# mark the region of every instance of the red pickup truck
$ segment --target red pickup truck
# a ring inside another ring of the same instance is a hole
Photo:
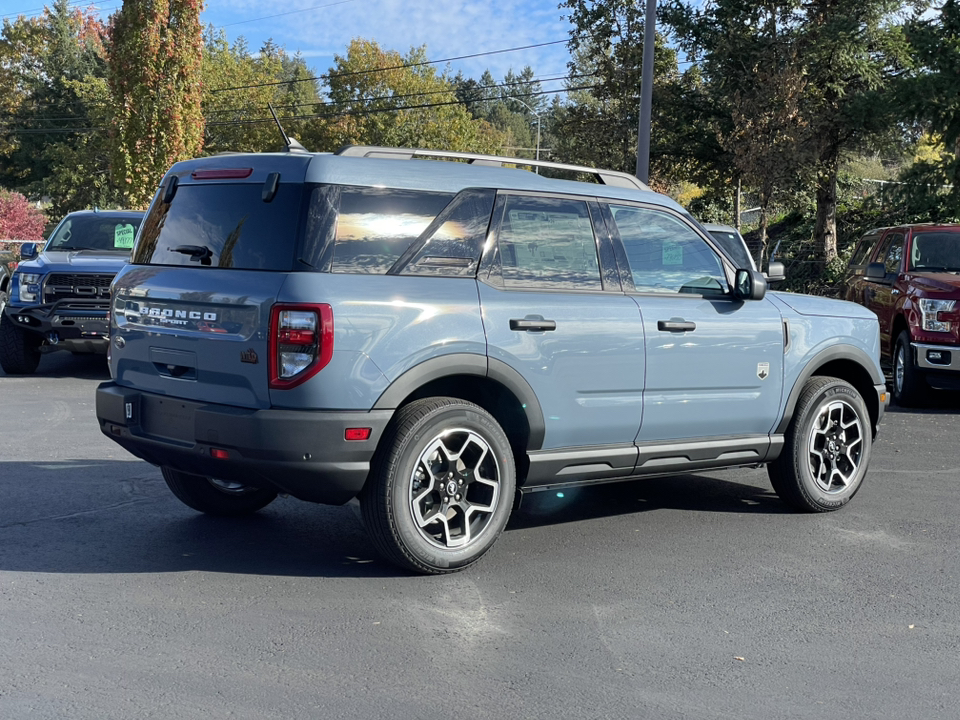
[[[894,401],[903,406],[921,406],[928,397],[930,388],[960,390],[960,224],[947,225],[918,224],[875,229],[863,236],[854,250],[845,279],[845,299],[866,306],[878,315],[881,339],[881,362],[892,368]]]

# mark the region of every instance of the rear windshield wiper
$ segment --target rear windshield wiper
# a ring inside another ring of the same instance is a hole
[[[210,265],[213,253],[207,246],[191,245],[181,245],[170,249],[171,251],[187,255],[193,259],[197,259],[204,265]]]

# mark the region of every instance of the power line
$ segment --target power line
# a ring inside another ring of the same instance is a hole
[[[45,7],[15,12],[6,14],[0,17],[0,19],[5,19],[22,16],[31,17],[37,17],[49,9],[49,5]],[[78,1],[68,3],[67,8],[75,8],[82,5],[85,8],[100,5],[113,0],[76,0]]]
[[[310,7],[298,10],[294,10],[267,16],[229,23],[219,26],[222,28],[270,19],[288,15],[300,13],[318,9],[322,9],[353,2],[356,0],[340,0],[337,2]]]
[[[304,82],[362,75],[399,69],[406,69],[481,57],[549,46],[569,42],[567,39],[529,45],[476,53],[430,61],[424,61],[393,66],[346,72],[334,72],[312,77],[280,81],[276,81],[215,89],[210,93],[217,93],[235,90],[259,88],[299,82]]]

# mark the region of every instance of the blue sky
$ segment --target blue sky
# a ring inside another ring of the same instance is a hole
[[[340,0],[292,0],[282,3],[270,3],[263,0],[207,0],[202,22],[224,28],[231,43],[241,35],[245,37],[251,50],[256,51],[268,37],[291,53],[300,51],[312,69],[320,73],[332,66],[334,53],[343,54],[351,39],[357,37],[376,40],[383,48],[405,52],[414,46],[426,45],[429,59],[436,60],[566,40],[571,27],[557,7],[558,0]],[[540,48],[484,56],[450,63],[453,71],[461,70],[469,77],[479,78],[484,69],[490,69],[498,81],[511,68],[517,71],[530,64],[538,77],[555,77],[565,73],[568,56],[565,42]],[[43,12],[44,0],[0,0],[0,16],[12,19],[17,14],[35,15]],[[120,0],[95,2],[70,0],[72,5],[97,7],[105,17],[120,7]],[[544,83],[544,90],[561,89],[560,82]]]

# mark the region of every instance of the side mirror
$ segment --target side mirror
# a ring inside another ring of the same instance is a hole
[[[31,260],[37,257],[39,253],[36,243],[30,242],[28,243],[23,243],[20,248],[20,260],[22,261]]]
[[[867,265],[865,273],[865,277],[868,279],[876,279],[881,280],[886,278],[886,272],[884,264],[879,262],[874,262]]]
[[[767,282],[763,275],[757,271],[749,269],[737,269],[735,278],[734,295],[737,299],[744,300],[761,300],[765,295],[767,287]]]
[[[785,267],[783,263],[771,261],[768,265],[768,269],[765,275],[768,283],[773,282],[777,282],[785,280]]]

